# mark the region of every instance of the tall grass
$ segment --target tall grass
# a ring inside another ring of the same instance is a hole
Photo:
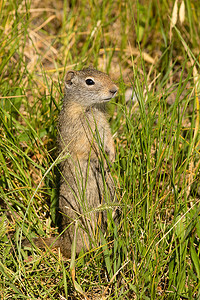
[[[174,27],[172,21],[175,2],[157,1],[104,1],[95,3],[91,1],[38,2],[34,1],[1,1],[0,6],[0,202],[0,257],[0,294],[2,299],[189,299],[200,297],[199,287],[200,277],[199,246],[200,233],[199,204],[200,187],[199,180],[199,42],[200,30],[199,19],[200,9],[197,2],[185,0],[184,23],[177,19]],[[57,235],[56,216],[58,178],[56,144],[56,122],[63,95],[63,79],[65,71],[72,68],[80,68],[91,63],[101,70],[109,73],[119,86],[118,98],[109,105],[110,121],[115,141],[116,157],[112,173],[117,189],[117,200],[120,213],[119,225],[114,224],[109,216],[107,235],[101,235],[101,246],[82,254],[74,261],[64,260],[61,254],[50,249],[45,251],[37,249],[28,251],[21,246],[21,239]],[[126,88],[131,86],[135,100],[125,101]]]

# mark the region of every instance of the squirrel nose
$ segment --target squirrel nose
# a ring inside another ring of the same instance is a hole
[[[116,94],[118,90],[117,86],[113,86],[110,90],[110,92],[113,96],[112,97],[114,97],[115,93]]]

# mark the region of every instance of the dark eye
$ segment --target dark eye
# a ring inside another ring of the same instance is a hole
[[[94,85],[96,83],[91,79],[86,79],[86,84],[89,85]]]

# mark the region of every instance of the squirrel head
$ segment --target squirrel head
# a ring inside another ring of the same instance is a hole
[[[93,68],[89,67],[79,71],[68,71],[65,77],[65,88],[66,100],[79,103],[85,106],[90,106],[99,103],[104,103],[110,101],[116,94],[118,89],[116,85],[113,83],[108,75]]]

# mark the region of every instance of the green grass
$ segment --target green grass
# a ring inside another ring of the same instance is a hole
[[[86,295],[90,299],[170,299],[199,299],[200,295],[200,203],[200,181],[199,84],[199,79],[200,9],[197,1],[185,1],[185,19],[182,25],[179,18],[170,36],[170,25],[174,3],[169,1],[100,1],[75,1],[65,2],[45,1],[41,3],[30,1],[0,1],[0,225],[0,299],[61,299],[83,299]],[[63,80],[66,69],[78,69],[90,64],[109,74],[119,87],[118,95],[108,108],[116,149],[116,158],[113,170],[113,177],[116,183],[119,208],[121,216],[117,227],[109,216],[107,236],[100,235],[102,246],[78,257],[76,261],[64,260],[58,252],[35,250],[30,253],[23,249],[20,242],[25,236],[31,239],[39,235],[43,237],[57,235],[55,208],[57,200],[58,172],[58,163],[56,149],[56,125],[63,95]],[[135,103],[125,103],[125,90],[132,86],[137,99]],[[70,271],[75,269],[75,281]]]

